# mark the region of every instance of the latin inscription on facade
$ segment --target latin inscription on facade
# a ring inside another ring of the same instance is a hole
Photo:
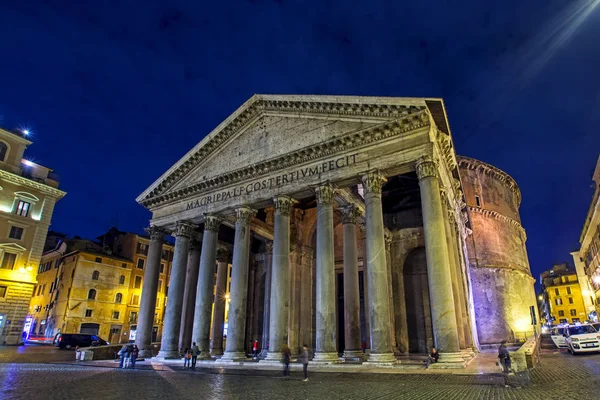
[[[281,187],[303,179],[309,177],[349,166],[356,163],[357,154],[341,157],[336,159],[316,164],[287,173],[253,182],[207,196],[188,202],[185,210],[189,210],[210,204],[224,201],[246,194],[276,187]]]

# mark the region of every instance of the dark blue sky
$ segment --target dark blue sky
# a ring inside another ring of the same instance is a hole
[[[554,261],[570,260],[569,251],[575,249],[592,194],[591,174],[600,150],[600,51],[600,5],[586,17],[576,11],[593,0],[471,1],[452,0],[423,2],[377,1],[157,1],[3,1],[0,7],[0,125],[10,128],[28,124],[36,134],[26,157],[55,169],[68,195],[56,207],[52,229],[94,238],[116,220],[122,230],[141,231],[150,215],[133,199],[211,130],[254,93],[331,94],[444,98],[458,152],[493,164],[514,176],[523,193],[521,216],[528,235],[528,251],[535,278]]]

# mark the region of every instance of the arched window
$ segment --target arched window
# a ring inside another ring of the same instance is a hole
[[[125,276],[123,275],[121,275],[119,280],[119,284],[123,285],[125,282]]]
[[[90,289],[88,293],[88,299],[91,300],[95,300],[96,296],[96,290],[94,289]]]
[[[115,297],[115,303],[121,303],[122,301],[122,295],[121,293],[117,293]]]
[[[92,279],[94,280],[98,280],[99,276],[99,271],[95,270],[94,272],[93,270]]]
[[[7,157],[8,148],[7,144],[3,142],[0,142],[0,161],[5,161],[6,155]]]

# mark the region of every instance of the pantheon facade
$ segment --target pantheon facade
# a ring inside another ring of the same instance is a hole
[[[255,339],[261,348],[261,362],[279,362],[284,344],[297,354],[304,343],[314,351],[313,362],[334,363],[348,361],[390,365],[410,354],[427,353],[434,345],[441,352],[440,365],[462,367],[481,346],[522,340],[534,332],[529,309],[536,301],[518,209],[521,198],[517,183],[503,171],[480,161],[456,155],[444,103],[442,99],[275,95],[255,95],[212,131],[136,199],[153,214],[148,231],[151,239],[143,288],[136,341],[143,355],[149,356],[162,239],[169,234],[176,238],[159,358],[179,358],[181,349],[197,341],[203,358],[222,363],[245,361]],[[225,287],[229,270],[231,275],[230,288]]]

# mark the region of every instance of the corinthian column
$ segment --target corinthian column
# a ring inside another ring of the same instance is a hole
[[[218,261],[217,271],[216,288],[215,292],[212,329],[211,356],[219,356],[223,355],[223,341],[224,321],[226,300],[227,281],[227,277],[229,257],[229,252],[224,249],[217,249],[217,263]]]
[[[216,261],[217,244],[218,232],[221,221],[219,217],[212,215],[206,215],[204,223],[204,230],[200,263],[200,272],[197,284],[197,293],[195,305],[193,337],[200,349],[199,359],[208,359],[211,357],[210,352],[210,342],[211,320],[214,280],[214,276]]]
[[[322,362],[339,362],[336,344],[336,332],[335,279],[334,251],[333,200],[334,188],[329,182],[315,189],[317,201],[317,239],[316,248],[317,254],[316,277],[316,342],[315,355],[313,361]]]
[[[371,334],[371,348],[368,362],[373,363],[391,363],[396,361],[392,350],[390,332],[390,310],[387,265],[385,247],[383,217],[381,195],[382,185],[387,179],[377,172],[366,173],[362,178],[362,182],[365,192],[366,215],[365,219],[366,231],[366,238],[368,285],[369,311]]]
[[[395,320],[394,296],[393,289],[392,269],[391,256],[391,246],[393,238],[389,230],[384,230],[384,236],[386,252],[387,279],[388,283],[389,303],[390,317],[390,337],[392,348],[392,350],[395,355],[399,355],[400,353],[397,347],[396,339]]]
[[[235,234],[233,256],[231,284],[228,324],[228,335],[226,343],[226,351],[220,360],[226,362],[242,360],[246,360],[245,346],[244,342],[246,318],[246,311],[248,280],[249,257],[250,245],[250,225],[252,220],[256,214],[256,211],[248,207],[243,207],[236,209],[237,220],[235,226]]]
[[[145,230],[150,237],[150,241],[143,283],[135,342],[139,349],[139,357],[144,358],[152,357],[152,349],[151,342],[157,294],[160,267],[163,241],[166,234],[164,229],[155,226],[151,226]]]
[[[274,228],[273,253],[273,263],[271,273],[271,293],[270,310],[269,339],[269,350],[265,361],[270,362],[274,361],[280,362],[283,357],[282,352],[282,346],[288,342],[288,324],[290,293],[290,221],[289,217],[294,203],[294,200],[286,196],[278,196],[274,198],[275,211]]]
[[[160,350],[157,357],[166,359],[171,358],[181,358],[178,347],[184,290],[189,245],[189,241],[193,230],[193,225],[185,221],[178,221],[176,227],[175,233],[176,237],[174,254],[169,284],[169,294],[165,314],[161,346]]]
[[[200,243],[194,239],[190,241],[185,285],[184,296],[184,301],[182,309],[182,315],[180,331],[179,348],[183,350],[183,349],[191,347],[192,341],[192,332],[194,317],[194,311],[196,296],[198,275],[199,271],[200,251]]]
[[[343,214],[342,218],[343,228],[343,267],[344,305],[345,345],[343,357],[347,359],[357,359],[363,356],[361,345],[360,314],[360,302],[359,281],[358,262],[357,239],[357,228],[356,223],[359,212],[355,205],[349,205],[342,210]]]
[[[263,328],[260,358],[265,358],[268,353],[270,336],[269,334],[270,318],[270,304],[271,282],[271,276],[273,257],[272,258],[273,250],[273,242],[268,240],[265,244],[266,253],[265,251],[266,258],[265,262],[266,266],[265,281],[264,306],[263,317]]]
[[[420,158],[415,165],[420,187],[426,251],[427,265],[432,322],[435,341],[435,345],[441,353],[440,362],[459,362],[460,354],[457,325],[455,311],[449,258],[444,221],[445,215],[442,205],[436,165],[430,157],[426,156]]]

